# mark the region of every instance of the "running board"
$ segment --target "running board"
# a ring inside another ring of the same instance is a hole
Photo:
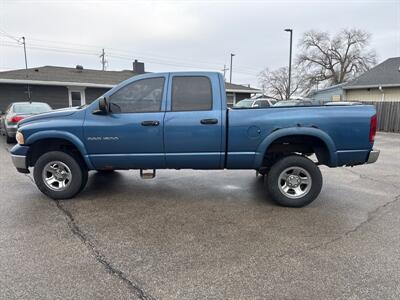
[[[156,175],[156,169],[149,170],[147,169],[140,169],[140,177],[143,179],[153,179]]]

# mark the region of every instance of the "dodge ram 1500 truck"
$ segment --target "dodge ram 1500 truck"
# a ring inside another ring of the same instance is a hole
[[[16,137],[18,142],[11,150],[13,163],[19,172],[27,173],[33,166],[33,176],[39,190],[53,199],[64,199],[73,197],[86,186],[89,170],[106,171],[129,169],[138,169],[143,177],[155,177],[155,169],[254,169],[265,176],[270,197],[280,205],[295,207],[307,205],[317,197],[322,187],[322,175],[317,165],[323,164],[330,167],[351,166],[376,162],[380,151],[372,149],[376,130],[376,113],[374,107],[369,105],[250,108],[227,109],[223,77],[219,73],[207,72],[177,72],[172,73],[151,73],[133,77],[121,83],[87,106],[60,110],[29,117],[19,123]],[[315,153],[314,160],[307,158]]]

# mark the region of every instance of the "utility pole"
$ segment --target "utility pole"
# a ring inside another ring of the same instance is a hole
[[[290,98],[290,94],[291,88],[290,89],[291,83],[291,70],[292,52],[292,41],[293,29],[286,29],[283,31],[290,32],[290,44],[289,61],[289,67],[288,82],[287,93],[286,98],[288,99]]]
[[[103,71],[105,71],[106,66],[106,62],[107,62],[105,59],[105,51],[103,47],[102,52],[102,53],[99,57],[101,58],[102,70]]]
[[[230,83],[232,83],[232,68],[233,56],[235,56],[235,54],[231,53],[230,56]]]
[[[22,41],[24,49],[25,65],[26,73],[26,77],[28,80],[28,66],[27,61],[26,46],[25,37],[22,37]],[[30,103],[31,101],[31,97],[30,86],[28,82],[27,86],[28,100]]]
[[[228,69],[224,63],[224,68],[222,69],[224,76],[223,74],[224,78],[224,82],[226,79],[226,71],[230,70],[229,69],[229,67]]]

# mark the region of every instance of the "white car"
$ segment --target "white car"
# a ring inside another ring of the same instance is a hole
[[[238,102],[232,107],[237,108],[261,108],[270,107],[274,105],[277,101],[273,99],[267,98],[259,98],[257,99],[245,99]]]

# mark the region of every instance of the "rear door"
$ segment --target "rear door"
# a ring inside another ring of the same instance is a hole
[[[172,73],[170,76],[167,103],[167,110],[164,121],[164,140],[167,168],[178,168],[209,169],[220,168],[223,156],[222,133],[223,124],[222,120],[220,80],[217,74],[191,73],[186,74],[182,73],[176,74]]]

